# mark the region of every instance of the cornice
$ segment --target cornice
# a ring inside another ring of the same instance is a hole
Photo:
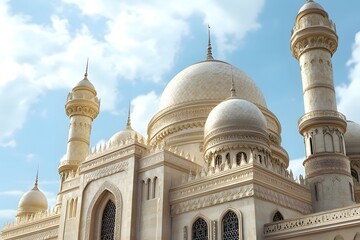
[[[270,201],[295,210],[304,214],[308,214],[312,211],[311,204],[311,197],[309,189],[274,173],[255,164],[249,164],[225,171],[195,180],[189,182],[173,188],[170,191],[170,203],[172,207],[172,214],[179,214],[184,212],[191,211],[210,206],[251,196],[253,196],[266,201]]]
[[[60,213],[55,213],[45,217],[41,217],[38,219],[30,220],[26,222],[20,223],[14,223],[10,225],[5,226],[1,234],[1,239],[46,239],[50,238],[57,237],[60,218]]]
[[[345,228],[359,226],[360,224],[360,204],[348,207],[324,212],[309,215],[287,220],[282,221],[274,223],[265,224],[264,229],[265,239],[288,239],[295,236],[306,236],[312,234],[324,232],[328,232],[330,230],[334,231]]]

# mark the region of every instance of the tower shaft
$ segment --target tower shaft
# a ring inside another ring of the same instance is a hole
[[[328,15],[320,5],[309,0],[300,10],[291,37],[291,49],[295,58],[299,61],[301,72],[305,113],[299,120],[299,130],[305,139],[306,159],[304,162],[306,179],[310,186],[312,193],[313,207],[315,212],[348,206],[354,202],[352,186],[353,182],[350,173],[350,164],[348,159],[345,154],[344,140],[343,136],[346,130],[346,124],[345,117],[337,111],[335,92],[333,80],[333,74],[331,57],[336,52],[338,41],[335,26],[328,17]]]

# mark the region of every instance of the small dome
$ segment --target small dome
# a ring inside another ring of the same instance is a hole
[[[344,138],[346,150],[347,155],[360,155],[360,124],[356,123],[352,121],[347,121],[347,130],[344,136]]]
[[[93,84],[86,78],[82,79],[84,80],[79,81],[77,85],[76,85],[74,89],[77,88],[88,88],[92,90],[95,90],[95,88]]]
[[[144,137],[139,133],[132,129],[131,124],[130,109],[130,105],[129,107],[128,118],[127,122],[126,127],[125,129],[120,131],[116,133],[109,139],[108,143],[113,144],[111,145],[124,141],[131,139],[136,139],[134,138],[140,139],[144,139]]]
[[[30,214],[35,213],[39,211],[46,211],[48,207],[48,202],[46,197],[43,192],[41,192],[38,188],[36,183],[35,186],[29,191],[24,194],[21,199],[18,206],[18,211],[17,216],[20,216],[24,214]]]
[[[118,143],[126,140],[138,138],[139,139],[144,137],[139,133],[134,130],[130,127],[129,129],[128,127],[116,133],[110,138],[108,142],[109,142],[112,144]]]
[[[197,63],[190,66],[179,73],[168,83],[161,97],[159,110],[161,110],[181,104],[186,103],[195,103],[205,101],[222,101],[229,97],[229,87],[231,84],[231,80],[233,79],[236,89],[238,89],[238,96],[249,101],[264,107],[266,107],[266,103],[262,94],[255,82],[242,71],[228,63],[216,60],[209,60]]]
[[[311,1],[313,0],[308,0],[300,9],[298,13],[299,13],[303,12],[307,10],[314,9],[321,10],[325,12],[324,8],[318,3]]]
[[[267,132],[267,125],[266,120],[264,116],[257,106],[250,102],[246,100],[235,98],[231,98],[226,100],[215,107],[210,113],[206,122],[204,132],[205,136],[214,131],[220,128],[235,127],[239,127],[245,129],[259,131],[263,132]]]

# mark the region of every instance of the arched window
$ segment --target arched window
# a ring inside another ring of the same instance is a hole
[[[222,163],[222,156],[221,155],[217,155],[215,159],[215,166],[220,166]]]
[[[114,203],[110,200],[109,200],[106,205],[103,212],[102,217],[101,226],[101,230],[100,239],[103,240],[110,240],[114,239],[115,220],[116,212],[116,207]]]
[[[192,228],[192,240],[208,240],[208,227],[206,222],[203,218],[199,218],[193,223]]]
[[[273,218],[273,222],[284,220],[284,218],[280,212],[278,211],[274,214]]]
[[[246,162],[247,162],[247,156],[245,152],[240,152],[236,154],[236,161],[237,165],[240,165],[242,159],[243,160]]]
[[[146,196],[146,200],[149,200],[150,198],[150,192],[151,180],[149,179],[147,179],[146,186],[146,191],[147,189]]]
[[[329,134],[325,134],[324,138],[325,146],[325,151],[328,152],[334,152],[334,150],[333,137]]]
[[[153,198],[157,197],[157,184],[158,180],[156,176],[153,181],[153,191],[152,198]]]
[[[310,154],[313,154],[313,144],[311,136],[309,139],[310,149]]]
[[[240,239],[239,228],[239,220],[237,215],[232,211],[228,211],[224,216],[222,220],[222,226],[223,240],[238,240]]]
[[[262,163],[262,156],[260,155],[258,155],[258,160],[261,165]]]
[[[351,168],[351,174],[354,179],[358,182],[359,182],[359,177],[357,171],[355,169]]]
[[[344,240],[344,238],[340,235],[336,235],[338,236],[335,236],[334,240]]]
[[[230,164],[230,153],[228,153],[226,154],[226,158],[227,164],[231,165]]]

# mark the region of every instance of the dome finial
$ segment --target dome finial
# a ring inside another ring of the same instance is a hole
[[[131,103],[129,100],[128,112],[128,116],[126,128],[128,129],[132,129],[131,126],[131,110],[130,112],[131,108]]]
[[[34,187],[33,189],[37,189],[38,187],[38,178],[39,168],[38,166],[35,180]]]
[[[86,67],[84,75],[84,79],[87,79],[88,73],[88,68],[89,58],[87,58],[87,60]]]
[[[208,25],[208,45],[207,52],[207,56],[206,60],[214,60],[213,56],[212,55],[211,39],[210,29],[210,25]]]
[[[236,97],[236,92],[234,80],[233,75],[234,77],[233,73],[233,69],[231,66],[231,74],[232,72],[231,81],[231,87],[230,92],[231,90],[231,95],[232,99],[234,97]]]

